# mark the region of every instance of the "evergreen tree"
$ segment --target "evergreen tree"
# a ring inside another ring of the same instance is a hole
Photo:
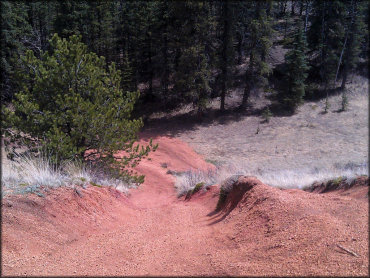
[[[24,41],[31,30],[31,27],[27,21],[27,15],[28,7],[24,2],[8,1],[1,1],[1,30],[2,32],[1,41],[1,97],[2,101],[10,101],[13,97],[17,82],[14,77],[14,72],[19,63],[18,57],[23,54],[25,50]]]
[[[49,40],[53,31],[53,24],[55,17],[56,2],[52,1],[46,1],[48,2],[40,1],[29,1],[31,2],[26,2],[28,14],[28,21],[31,26],[31,31],[29,35],[25,39],[25,46],[29,49],[33,50],[39,57],[40,52],[47,50]]]
[[[129,59],[127,49],[125,52],[125,57],[123,62],[122,71],[122,82],[121,82],[123,90],[126,91],[130,91],[134,90],[134,85],[132,81],[132,77],[133,75],[130,61]]]
[[[347,7],[348,11],[347,24],[346,42],[343,47],[344,51],[343,68],[343,77],[341,87],[342,90],[345,89],[348,73],[355,68],[358,62],[361,51],[361,47],[365,40],[366,36],[366,23],[365,19],[366,11],[368,6],[366,2],[362,1],[352,0]]]
[[[221,15],[223,33],[222,34],[222,47],[220,69],[221,67],[221,85],[220,108],[221,111],[225,110],[225,99],[227,90],[229,85],[230,73],[231,66],[233,65],[233,58],[234,54],[233,49],[233,32],[232,28],[233,24],[233,7],[230,2],[226,1],[227,2],[222,2],[222,17]]]
[[[270,72],[270,68],[265,59],[272,44],[271,41],[271,36],[273,32],[270,20],[266,13],[267,3],[265,2],[251,2],[249,6],[247,6],[250,16],[250,21],[247,26],[247,33],[246,37],[248,42],[246,52],[249,53],[249,61],[248,68],[245,75],[245,87],[242,101],[241,108],[245,109],[247,105],[251,91],[255,89],[258,86],[265,86],[267,82],[267,76]]]
[[[203,114],[208,102],[211,89],[210,87],[211,75],[211,63],[210,59],[214,54],[211,46],[210,35],[214,26],[214,18],[211,16],[208,2],[188,1],[190,2],[180,2],[182,6],[181,14],[188,17],[184,20],[181,27],[181,33],[182,37],[178,38],[181,43],[179,63],[178,69],[175,75],[176,82],[175,85],[175,90],[185,95],[197,108],[199,116]]]
[[[316,69],[318,69],[321,81],[324,86],[324,91],[326,91],[335,79],[337,67],[343,45],[345,41],[345,24],[344,20],[345,12],[345,2],[337,0],[333,1],[314,1],[312,9],[313,9],[311,22],[311,26],[308,33],[309,45],[310,51],[318,53],[316,61],[312,61]]]
[[[31,150],[37,146],[42,145],[51,155],[54,163],[68,159],[78,159],[82,160],[92,158],[94,163],[98,163],[100,167],[112,175],[122,178],[142,182],[144,178],[130,174],[130,169],[136,166],[143,157],[156,148],[151,142],[146,148],[134,147],[138,132],[142,125],[141,119],[131,119],[131,113],[139,94],[138,92],[123,92],[120,87],[121,74],[113,62],[107,67],[104,57],[99,57],[94,53],[88,51],[87,46],[83,44],[78,36],[74,35],[67,40],[54,35],[50,43],[52,48],[52,52],[43,52],[39,60],[30,49],[22,59],[25,63],[20,78],[22,85],[22,90],[16,94],[16,98],[13,102],[14,110],[4,109],[6,115],[4,125],[7,138],[17,142],[23,140]],[[121,159],[115,156],[118,151],[122,151],[126,154]]]
[[[306,50],[306,41],[305,36],[301,27],[300,26],[295,36],[292,48],[286,55],[285,58],[287,65],[288,73],[287,71],[288,90],[284,93],[283,98],[283,103],[290,109],[294,112],[297,108],[303,101],[303,97],[305,93],[305,81],[307,77],[307,72],[308,68],[305,54]]]

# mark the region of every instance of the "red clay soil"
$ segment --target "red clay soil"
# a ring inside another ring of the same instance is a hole
[[[283,190],[265,185],[253,177],[241,177],[234,185],[221,211],[215,212],[219,189],[215,186],[206,191],[196,193],[190,200],[178,199],[173,186],[174,178],[167,170],[181,171],[191,169],[204,169],[211,167],[187,145],[179,140],[160,137],[155,140],[160,144],[158,150],[150,155],[151,161],[144,161],[137,170],[146,175],[145,183],[137,189],[133,189],[128,197],[113,189],[92,187],[81,189],[82,196],[77,195],[72,189],[62,188],[50,191],[44,198],[33,195],[8,197],[2,201],[2,275],[47,275],[134,276],[138,275],[163,276],[219,276],[224,275],[261,276],[316,275],[367,276],[369,272],[368,233],[368,186],[363,185],[321,194],[295,190]]]

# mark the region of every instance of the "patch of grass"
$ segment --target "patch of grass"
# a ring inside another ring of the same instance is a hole
[[[216,175],[214,170],[204,171],[206,172],[198,171],[188,171],[184,172],[180,175],[177,175],[177,178],[175,183],[175,187],[178,193],[178,197],[180,197],[186,194],[190,191],[191,192],[195,191],[194,193],[200,190],[201,188],[206,186],[215,184],[215,179]],[[203,181],[201,182],[198,181]]]
[[[329,181],[331,183],[336,186],[339,186],[342,181],[346,180],[346,178],[341,176],[337,178]]]
[[[102,188],[101,187],[103,186],[91,181],[90,184],[96,187]]]
[[[193,190],[192,191],[192,195],[201,190],[202,188],[205,184],[204,182],[199,182],[201,183],[196,184]]]
[[[206,159],[205,160],[206,162],[214,165],[217,165],[217,161],[216,160]]]

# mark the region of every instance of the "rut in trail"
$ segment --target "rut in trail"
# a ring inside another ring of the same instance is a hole
[[[143,161],[137,170],[146,176],[145,183],[137,189],[132,189],[128,197],[113,189],[92,187],[82,190],[82,198],[75,194],[72,189],[62,188],[51,191],[44,199],[34,195],[5,198],[2,203],[2,275],[75,275],[108,276],[165,275],[171,276],[204,275],[210,276],[231,275],[343,275],[368,275],[368,186],[364,185],[322,194],[305,192],[300,190],[282,190],[270,187],[253,178],[240,177],[220,211],[215,211],[219,190],[216,185],[206,192],[198,192],[190,200],[178,199],[174,187],[174,178],[167,170],[182,171],[193,169],[206,169],[213,166],[208,164],[187,145],[179,140],[165,137],[158,137],[154,140],[160,144],[158,150],[150,155],[151,160]],[[338,244],[356,253],[358,258],[338,248]]]

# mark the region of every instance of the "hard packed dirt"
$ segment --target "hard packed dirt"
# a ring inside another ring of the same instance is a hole
[[[160,144],[158,150],[150,155],[150,160],[144,160],[137,170],[146,176],[145,182],[137,189],[131,189],[129,197],[112,188],[91,186],[80,190],[78,195],[73,188],[61,188],[50,190],[44,198],[33,194],[6,197],[2,202],[2,275],[46,275],[133,276],[140,275],[159,276],[220,276],[225,275],[240,276],[295,276],[299,275],[364,276],[369,275],[368,224],[368,179],[350,187],[334,189],[324,193],[290,189],[281,189],[268,186],[253,177],[240,177],[232,187],[220,209],[215,211],[219,196],[219,185],[212,186],[207,190],[201,190],[188,199],[177,197],[174,187],[175,178],[168,170],[181,171],[214,167],[206,162],[187,145],[179,140],[166,137],[156,137],[155,142]]]

